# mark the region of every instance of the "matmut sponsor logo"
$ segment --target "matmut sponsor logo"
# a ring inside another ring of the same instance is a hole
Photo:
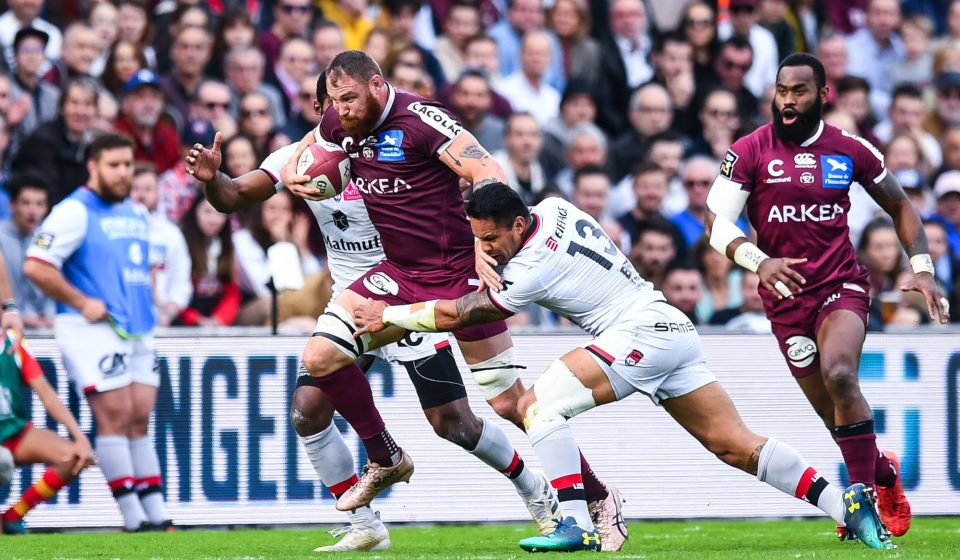
[[[794,222],[798,223],[803,222],[827,222],[838,218],[844,214],[844,209],[838,204],[802,204],[798,205],[775,205],[771,207],[768,213],[767,221],[781,223]]]

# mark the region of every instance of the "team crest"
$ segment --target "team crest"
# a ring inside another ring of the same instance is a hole
[[[368,160],[374,160],[374,151],[372,147],[368,146],[364,146],[362,149],[362,155],[363,159]]]
[[[810,172],[804,172],[800,177],[800,184],[813,184],[815,181],[815,176]]]
[[[34,240],[34,244],[38,247],[42,249],[49,249],[52,245],[54,238],[54,234],[45,232],[38,232]]]
[[[731,150],[733,149],[728,149],[720,166],[720,174],[729,179],[732,179],[733,170],[735,165],[739,158],[740,157]]]
[[[634,350],[629,353],[625,359],[625,364],[628,366],[634,366],[638,364],[643,358],[643,354],[638,350]]]

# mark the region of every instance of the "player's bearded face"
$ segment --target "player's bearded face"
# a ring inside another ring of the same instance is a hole
[[[358,98],[356,102],[356,109],[350,111],[349,115],[340,114],[340,120],[342,125],[346,131],[355,136],[365,134],[371,131],[379,118],[381,114],[382,110],[376,95],[371,92],[372,88],[365,87],[362,94]]]
[[[821,119],[823,111],[823,102],[820,95],[815,95],[815,101],[808,109],[801,111],[795,104],[782,110],[778,108],[776,96],[772,102],[773,127],[776,135],[783,140],[795,143],[802,143],[815,133]]]

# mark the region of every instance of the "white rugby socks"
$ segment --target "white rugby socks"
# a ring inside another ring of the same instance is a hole
[[[124,528],[129,531],[137,530],[148,519],[135,489],[134,467],[131,453],[129,440],[126,436],[114,435],[97,435],[96,440],[96,453],[99,466],[120,509],[123,519]]]
[[[165,505],[162,490],[162,482],[159,462],[153,442],[149,436],[145,436],[131,440],[129,444],[135,479],[135,484],[140,501],[150,523],[156,525],[161,525],[166,520]]]
[[[797,451],[790,446],[773,438],[769,438],[763,447],[759,460],[757,478],[785,493],[813,504],[839,523],[844,522],[844,509],[842,499],[842,490],[826,481],[803,458]]]
[[[322,483],[336,496],[344,492],[357,481],[357,477],[352,453],[348,447],[335,423],[331,422],[327,428],[315,434],[308,436],[298,436],[306,451],[308,457]],[[371,520],[377,518],[370,507],[362,507],[348,514],[351,523],[357,523]]]
[[[563,517],[572,516],[580,528],[589,531],[593,530],[594,526],[589,513],[583,485],[579,450],[575,439],[567,423],[562,421],[539,424],[528,429],[528,436],[548,478],[556,489]]]
[[[483,425],[481,436],[475,448],[469,452],[486,464],[499,471],[507,477],[514,485],[520,495],[525,498],[536,497],[539,489],[538,480],[532,470],[525,465],[503,431],[493,423],[481,418]]]

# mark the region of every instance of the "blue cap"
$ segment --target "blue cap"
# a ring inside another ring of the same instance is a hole
[[[192,146],[198,143],[205,146],[209,146],[213,144],[215,133],[214,126],[210,121],[201,119],[191,119],[185,125],[184,131],[181,135],[181,146]]]
[[[160,89],[160,81],[157,75],[152,70],[144,68],[139,71],[126,82],[124,84],[121,90],[121,94],[124,96],[144,86],[151,86]]]

